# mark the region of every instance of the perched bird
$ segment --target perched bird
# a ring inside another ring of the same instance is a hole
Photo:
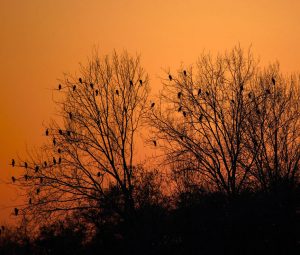
[[[11,178],[13,183],[17,180],[16,179],[13,175]]]
[[[29,180],[28,179],[28,175],[26,173],[24,176],[25,181]]]
[[[30,197],[29,199],[29,203],[31,206],[32,202],[32,199]]]
[[[154,101],[151,105],[151,107],[152,109],[155,105]]]
[[[157,144],[156,140],[153,140],[153,143],[156,148]]]
[[[206,90],[206,94],[208,97],[210,93],[207,91]]]
[[[177,95],[179,99],[181,98],[182,94],[182,92],[178,92],[178,95]]]
[[[201,89],[199,87],[198,92],[198,97],[201,93]]]
[[[49,135],[49,131],[50,130],[46,129],[45,134],[47,137]]]
[[[62,85],[60,84],[59,83],[58,90],[61,90],[62,89]]]
[[[57,151],[60,155],[61,152],[61,149],[59,147]]]
[[[92,83],[90,83],[91,90],[92,89],[94,88],[94,84]]]
[[[18,215],[19,209],[18,208],[14,208],[15,217],[16,216]]]
[[[27,170],[28,165],[26,161],[24,164],[25,169],[26,168]]]
[[[69,117],[71,121],[73,116],[71,112],[69,112]]]
[[[59,134],[62,135],[63,133],[63,132],[60,128],[59,130]]]
[[[47,167],[47,163],[48,162],[44,161],[44,166]]]
[[[39,166],[35,166],[35,172],[38,172],[39,168]]]
[[[101,176],[100,172],[98,172],[97,175],[99,178]]]
[[[169,80],[172,81],[172,77],[170,73],[169,76]]]
[[[36,193],[39,194],[40,193],[40,189],[38,188],[37,187]]]
[[[140,85],[142,85],[143,82],[140,78],[139,83],[140,81]]]
[[[178,109],[178,113],[179,112],[182,110],[182,106],[181,105]]]
[[[203,118],[203,114],[200,114],[199,118],[199,122],[202,122]]]
[[[134,81],[130,80],[130,86],[133,86],[133,82]]]
[[[183,71],[184,76],[188,75],[187,74],[186,70]]]
[[[116,92],[116,96],[117,94],[119,97],[119,92],[117,88]]]
[[[272,77],[272,82],[274,86],[276,82],[274,77]]]
[[[79,81],[82,85],[82,78],[79,78]]]
[[[12,159],[12,163],[11,164],[13,168],[15,165],[15,161],[16,160]]]
[[[98,96],[99,91],[98,90],[97,88],[95,91],[96,96]]]
[[[56,160],[54,156],[53,159],[53,164],[56,165]]]
[[[187,114],[184,110],[183,112],[183,116],[186,117],[187,115]]]
[[[58,164],[61,164],[61,160],[62,161],[61,157],[59,157],[58,162]]]
[[[77,90],[76,89],[76,85],[73,85],[73,91]]]

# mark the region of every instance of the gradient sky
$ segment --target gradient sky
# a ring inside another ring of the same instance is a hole
[[[98,46],[100,54],[111,53],[113,49],[120,50],[126,49],[131,53],[141,53],[143,65],[150,75],[152,91],[157,92],[159,85],[158,76],[162,76],[162,70],[168,67],[174,70],[182,64],[193,64],[204,50],[214,53],[229,49],[239,43],[245,48],[252,44],[254,52],[265,65],[278,59],[284,72],[300,71],[300,1],[296,0],[226,0],[212,0],[208,1],[194,0],[78,0],[0,0],[0,202],[0,224],[13,220],[10,207],[18,203],[14,189],[5,183],[10,181],[11,174],[18,175],[17,171],[9,166],[12,157],[25,155],[26,149],[41,145],[45,141],[43,124],[54,116],[54,105],[52,101],[52,89],[57,87],[57,79],[62,77],[63,72],[76,72],[79,62],[84,62],[91,53],[94,46]]]

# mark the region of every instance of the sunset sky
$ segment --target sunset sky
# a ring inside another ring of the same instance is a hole
[[[110,53],[115,49],[119,51],[125,49],[134,54],[139,52],[142,56],[142,62],[149,74],[153,93],[157,92],[160,83],[158,77],[164,75],[163,70],[169,67],[174,70],[182,64],[190,65],[196,61],[198,56],[205,50],[213,53],[222,52],[240,43],[246,49],[251,43],[255,55],[260,58],[263,65],[279,60],[283,72],[300,71],[300,1],[296,0],[226,0],[212,0],[208,1],[194,0],[105,0],[0,0],[0,169],[0,224],[13,220],[12,207],[18,203],[18,196],[12,187],[8,185],[12,174],[18,176],[17,170],[9,166],[12,157],[25,155],[26,149],[41,145],[45,141],[43,123],[46,124],[50,118],[55,118],[55,111],[52,99],[52,89],[57,88],[57,80],[65,72],[77,72],[80,62],[84,63],[94,47],[98,47],[100,54]]]

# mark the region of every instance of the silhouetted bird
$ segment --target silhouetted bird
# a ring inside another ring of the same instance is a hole
[[[94,88],[94,84],[92,83],[90,83],[91,90],[92,89]]]
[[[184,110],[183,112],[183,116],[186,117],[187,115],[187,114]]]
[[[169,80],[172,81],[172,77],[169,73]]]
[[[201,89],[198,89],[198,97],[201,93]]]
[[[183,71],[184,76],[188,75],[187,74],[186,70]]]
[[[98,172],[97,175],[99,178],[101,176],[100,172]]]
[[[276,82],[274,77],[272,77],[272,82],[274,86]]]
[[[199,118],[199,122],[202,122],[203,118],[203,114],[200,114]]]
[[[29,180],[28,179],[28,175],[26,173],[24,176],[25,181]]]
[[[143,82],[140,78],[139,83],[140,81],[140,85],[142,85]]]
[[[208,97],[210,93],[207,91],[206,90],[206,94]]]
[[[40,193],[40,189],[38,188],[37,187],[36,194],[39,194]]]
[[[13,168],[15,165],[15,161],[16,160],[12,159],[12,163],[11,164]]]
[[[49,131],[50,130],[46,129],[45,134],[47,137],[49,135]]]
[[[44,161],[44,167],[47,167],[47,163],[48,162]]]
[[[130,80],[130,86],[133,86],[133,82],[134,81]]]
[[[35,166],[35,172],[38,172],[39,168],[39,166]]]
[[[59,147],[58,150],[57,150],[59,154],[61,153],[61,149]]]
[[[26,161],[24,164],[25,169],[26,168],[27,170],[28,165]]]
[[[182,95],[182,93],[180,92],[178,92],[178,98],[180,99]]]
[[[76,85],[73,85],[73,91],[77,90],[76,89]]]
[[[82,85],[82,78],[79,78],[79,81]]]
[[[15,217],[16,216],[17,216],[19,212],[19,209],[18,208],[14,208]]]
[[[98,90],[97,88],[95,91],[96,96],[98,96],[99,91]]]
[[[53,164],[56,165],[56,160],[54,156],[53,159]]]
[[[59,130],[59,134],[62,135],[63,133],[63,132],[60,128]]]
[[[62,85],[60,84],[59,83],[58,90],[61,90],[62,89]]]
[[[73,113],[69,112],[69,118],[72,120],[73,115],[71,114]]]
[[[116,93],[119,97],[119,92],[117,88]]]
[[[17,180],[16,179],[13,175],[11,178],[13,183]]]
[[[59,157],[58,162],[58,164],[61,164],[61,160],[62,161],[61,157]]]
[[[29,199],[29,203],[31,206],[32,202],[32,199],[30,197]]]
[[[152,109],[155,105],[154,101],[151,105],[151,107]]]
[[[153,140],[154,147],[155,146],[157,146],[157,144],[156,140]]]
[[[179,112],[182,110],[182,106],[181,105],[178,109],[178,113]]]

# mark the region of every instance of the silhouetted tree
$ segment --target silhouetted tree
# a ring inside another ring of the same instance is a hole
[[[251,103],[247,95],[257,68],[250,50],[246,55],[241,48],[237,47],[225,55],[219,55],[215,60],[209,55],[203,55],[198,59],[196,75],[191,67],[188,71],[180,71],[164,82],[164,88],[160,96],[161,105],[151,112],[150,119],[155,133],[155,137],[160,140],[160,144],[166,155],[166,159],[168,163],[181,162],[186,167],[183,171],[196,171],[214,188],[233,196],[241,191],[244,187],[248,185],[250,170],[254,163],[255,155],[248,153],[245,146],[244,134],[248,116],[252,114]]]
[[[136,175],[134,165],[135,146],[137,135],[142,123],[142,118],[150,107],[146,104],[149,91],[148,77],[140,63],[140,57],[131,57],[125,52],[119,55],[115,52],[110,56],[102,58],[95,55],[91,58],[86,66],[81,65],[80,78],[68,75],[61,81],[58,95],[57,105],[59,110],[60,120],[53,120],[46,130],[46,134],[50,140],[49,144],[45,145],[41,151],[37,151],[29,156],[26,165],[16,163],[19,167],[23,167],[26,178],[18,178],[17,184],[24,190],[26,195],[31,198],[31,203],[19,210],[37,219],[44,219],[54,213],[64,215],[69,211],[99,208],[99,202],[106,199],[110,187],[114,186],[121,195],[122,208],[113,208],[125,218],[129,217],[134,209],[132,177]]]

